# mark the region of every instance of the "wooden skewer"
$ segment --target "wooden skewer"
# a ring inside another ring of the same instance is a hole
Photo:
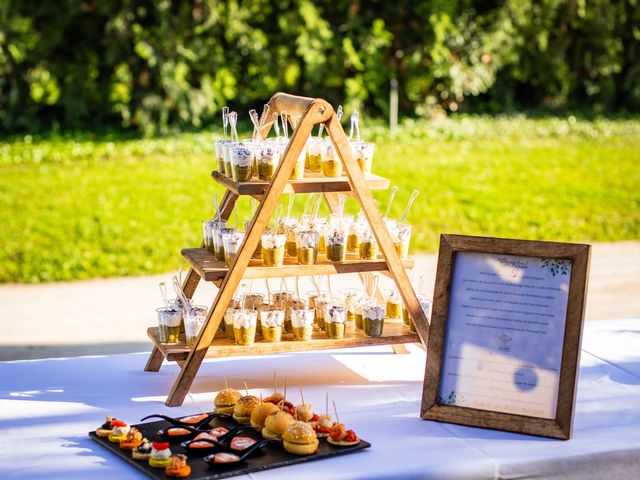
[[[335,400],[332,400],[333,406],[334,407],[334,411],[336,418],[336,423],[340,423],[338,414],[335,402]]]
[[[328,392],[326,392],[325,403],[325,417],[328,417]]]
[[[246,382],[246,380],[244,383],[246,394],[248,397],[249,395],[248,387]]]
[[[305,403],[303,393],[301,386],[299,386],[300,393],[302,401],[302,405],[303,404]]]
[[[273,375],[274,393],[274,397],[277,392],[277,375],[275,370],[274,370]]]
[[[225,390],[226,389],[230,388],[228,387],[228,383],[226,375],[224,375],[225,386]]]

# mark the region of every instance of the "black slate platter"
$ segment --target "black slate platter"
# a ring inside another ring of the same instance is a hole
[[[294,455],[286,452],[281,444],[268,445],[262,449],[262,453],[258,453],[239,463],[219,466],[210,466],[203,460],[204,454],[199,456],[190,455],[188,462],[192,469],[191,474],[188,478],[192,480],[209,480],[225,478],[248,473],[318,460],[351,453],[372,446],[368,442],[361,440],[358,445],[347,447],[338,447],[327,443],[325,439],[319,439],[320,443],[317,453],[305,456]],[[105,438],[98,437],[93,430],[88,436],[129,464],[153,479],[159,479],[166,480],[171,478],[165,475],[164,469],[151,468],[146,461],[132,459],[130,451],[120,450],[119,444],[110,442]],[[158,434],[158,430],[171,426],[167,421],[157,421],[133,425],[141,431],[142,435],[152,441],[163,441]],[[211,422],[212,427],[221,426],[232,428],[239,425],[233,421],[216,419]],[[179,442],[170,444],[173,453],[185,453]],[[257,439],[261,439],[257,431],[255,435],[243,433],[242,436],[252,436]]]

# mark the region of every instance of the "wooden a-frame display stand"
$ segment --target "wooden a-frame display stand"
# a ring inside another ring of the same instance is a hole
[[[259,123],[264,139],[272,128],[272,114],[286,112],[290,119],[302,118],[292,136],[271,182],[254,181],[238,183],[217,172],[212,173],[213,178],[227,189],[220,206],[221,218],[228,219],[240,195],[250,195],[258,200],[259,204],[233,264],[229,268],[203,248],[184,249],[181,254],[191,266],[182,287],[186,296],[191,299],[201,279],[215,283],[219,289],[194,347],[190,349],[184,344],[165,344],[158,341],[158,327],[149,328],[148,333],[155,346],[145,368],[146,371],[158,371],[164,359],[177,362],[181,368],[165,403],[169,406],[178,406],[182,404],[205,356],[219,357],[375,345],[392,345],[397,353],[402,351],[406,343],[420,342],[426,346],[429,325],[405,271],[413,266],[411,260],[401,261],[371,194],[371,189],[387,189],[389,180],[370,174],[363,174],[349,147],[349,142],[332,106],[324,100],[277,93],[269,101],[269,115],[262,117]],[[410,332],[407,327],[398,323],[386,323],[381,337],[368,337],[349,326],[343,339],[329,339],[315,332],[311,341],[256,342],[253,346],[236,345],[217,333],[227,306],[243,278],[259,278],[351,273],[366,275],[377,270],[393,279],[416,326],[417,334]],[[383,258],[370,261],[356,259],[350,254],[344,262],[319,261],[314,265],[298,265],[286,259],[284,267],[266,267],[251,258],[282,193],[307,193],[322,192],[329,209],[335,212],[337,208],[337,193],[342,192],[358,201],[375,235]],[[314,126],[323,123],[345,169],[346,177],[327,178],[317,174],[306,175],[303,180],[289,180],[290,174]]]

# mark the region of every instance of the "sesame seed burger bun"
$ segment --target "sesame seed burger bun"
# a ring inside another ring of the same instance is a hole
[[[266,417],[271,414],[280,410],[274,403],[264,402],[254,408],[251,414],[250,421],[251,425],[256,428],[260,429],[264,428],[265,424]]]
[[[233,417],[238,423],[242,424],[249,425],[252,411],[259,405],[263,402],[260,399],[251,395],[241,397],[238,401],[237,401],[233,410]]]
[[[241,393],[234,389],[229,388],[225,388],[219,392],[216,396],[214,400],[214,411],[217,413],[225,413],[232,414],[236,403],[242,396]]]
[[[291,415],[278,409],[278,410],[268,415],[265,420],[265,425],[262,431],[262,435],[265,439],[272,438],[281,438],[283,432],[287,427],[287,426],[295,421]]]
[[[315,453],[317,451],[319,443],[316,434],[313,429],[308,423],[300,421],[295,421],[287,426],[282,435],[284,448],[287,452],[298,455],[307,455]]]

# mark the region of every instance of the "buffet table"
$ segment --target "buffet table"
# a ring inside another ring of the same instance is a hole
[[[182,407],[170,409],[164,405],[165,396],[177,374],[177,366],[166,363],[158,373],[142,372],[148,354],[136,354],[6,362],[0,364],[0,453],[7,478],[94,478],[143,478],[141,474],[93,442],[86,434],[103,422],[106,413],[136,424],[146,414],[159,413],[175,416],[211,410],[214,393],[223,388],[225,375],[230,386],[243,390],[245,380],[252,395],[270,395],[274,369],[280,379],[288,379],[290,401],[300,403],[298,385],[304,390],[305,399],[323,414],[325,391],[337,403],[341,421],[372,444],[372,448],[345,456],[252,474],[254,479],[345,478],[488,478],[640,478],[640,319],[587,322],[583,340],[573,438],[569,442],[419,420],[425,353],[413,345],[407,355],[394,355],[388,346],[223,359],[205,361]]]

